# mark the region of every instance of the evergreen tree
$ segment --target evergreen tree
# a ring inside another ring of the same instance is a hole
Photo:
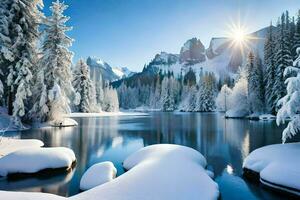
[[[80,94],[80,102],[77,107],[79,112],[89,113],[90,112],[97,112],[96,103],[96,97],[94,85],[90,77],[89,67],[88,66],[83,59],[80,59],[75,68],[74,71],[73,87],[74,87],[76,93]]]
[[[288,36],[286,27],[285,22],[285,16],[283,13],[281,17],[281,22],[278,27],[279,31],[277,38],[277,41],[275,55],[275,64],[276,68],[275,75],[275,79],[273,87],[273,90],[276,91],[275,98],[275,102],[277,103],[279,99],[280,99],[284,96],[286,92],[285,90],[286,88],[284,83],[285,79],[284,75],[284,71],[286,67],[291,66],[292,63],[291,54],[289,47]],[[289,74],[286,75],[289,76]]]
[[[250,108],[249,109],[251,113],[261,113],[265,110],[263,110],[264,106],[264,86],[263,82],[262,65],[261,59],[259,57],[258,52],[255,57],[251,51],[248,56],[247,67],[248,90],[248,100]]]
[[[215,102],[217,89],[216,85],[216,81],[215,77],[213,73],[208,73],[204,75],[200,80],[199,90],[197,96],[197,107],[196,105],[195,111],[207,112],[212,111],[216,108],[216,106]]]
[[[69,112],[70,108],[70,104],[69,97],[74,94],[74,90],[71,83],[72,79],[72,74],[71,70],[72,60],[73,53],[68,49],[72,44],[72,39],[64,33],[72,29],[64,24],[69,20],[69,17],[64,16],[63,13],[68,6],[58,0],[54,2],[50,8],[52,15],[45,20],[45,39],[42,45],[42,56],[40,60],[40,66],[39,70],[43,70],[44,74],[44,80],[42,81],[46,88],[46,90],[49,95],[49,91],[60,91],[56,93],[62,95],[59,99],[60,102],[64,100],[65,102],[61,105],[68,106],[63,109],[58,109],[54,108],[53,101],[58,102],[58,95],[51,95],[57,98],[47,98],[47,101],[43,101],[48,106],[49,112],[44,114],[46,115],[40,118],[43,120],[53,120],[60,115],[56,112],[52,112],[51,110],[54,109],[65,112]],[[39,108],[43,104],[38,106],[34,106],[36,112],[38,112]],[[41,92],[37,88],[35,91],[37,94]],[[40,100],[36,100],[35,104],[39,104]],[[51,115],[51,113],[55,113],[55,115]]]
[[[276,105],[276,92],[277,92],[273,87],[275,80],[275,70],[276,70],[274,54],[275,54],[275,45],[273,29],[272,23],[271,23],[265,43],[264,48],[264,56],[265,74],[264,79],[265,77],[264,83],[265,81],[265,97],[266,107],[267,111],[273,114],[275,114],[276,110],[275,111]]]
[[[286,139],[290,138],[300,132],[300,97],[299,92],[300,94],[300,86],[299,88],[300,82],[300,48],[297,49],[298,58],[294,61],[293,66],[291,66],[285,69],[285,73],[290,73],[288,72],[293,71],[297,73],[297,77],[291,77],[286,80],[287,84],[287,94],[278,102],[281,107],[278,112],[277,115],[277,124],[285,123],[285,121],[288,117],[292,120],[288,123],[288,125],[284,130],[282,134],[282,138],[283,144],[286,140]]]
[[[28,98],[32,95],[31,88],[33,73],[37,64],[38,60],[36,48],[39,35],[38,29],[42,15],[40,11],[43,5],[42,0],[5,0],[1,2],[1,16],[5,16],[1,20],[1,42],[4,41],[3,46],[1,44],[1,65],[3,63],[8,72],[7,76],[8,96],[8,113],[13,115],[15,125],[22,126],[20,119],[25,115],[28,110],[27,105]]]
[[[297,57],[296,53],[296,49],[300,47],[300,10],[298,10],[298,14],[295,27],[294,39],[294,43],[293,47],[292,52],[294,52],[294,57],[292,58],[296,58]]]

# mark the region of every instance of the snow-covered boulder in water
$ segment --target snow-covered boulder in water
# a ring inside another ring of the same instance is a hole
[[[49,122],[50,125],[54,127],[65,127],[76,126],[79,124],[76,121],[70,118],[63,118],[55,120]]]
[[[1,158],[0,159],[0,176],[6,176],[10,174],[19,173],[36,173],[42,170],[49,169],[67,168],[68,170],[72,165],[72,163],[76,160],[74,152],[71,149],[63,147],[39,148],[34,147],[32,148],[25,148],[11,153]]]
[[[300,143],[290,143],[286,144],[280,144],[270,145],[257,149],[250,154],[245,160],[243,164],[243,168],[245,169],[246,176],[249,176],[249,172],[259,173],[260,178],[260,182],[265,185],[269,187],[288,192],[298,195],[300,195],[300,156]]]
[[[83,175],[80,182],[80,189],[83,190],[88,190],[97,186],[103,184],[112,180],[116,177],[117,170],[114,166],[112,162],[106,161],[108,162],[103,162],[95,164],[88,169]]]

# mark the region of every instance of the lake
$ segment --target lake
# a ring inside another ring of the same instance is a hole
[[[118,171],[118,176],[125,172],[122,167],[123,160],[133,152],[147,145],[162,143],[168,143],[184,145],[194,148],[203,154],[206,158],[208,162],[208,168],[213,170],[215,174],[215,180],[219,185],[222,199],[288,199],[288,197],[265,188],[258,184],[245,180],[242,176],[242,163],[246,156],[252,151],[260,147],[270,144],[281,143],[281,134],[284,126],[278,127],[274,121],[270,122],[253,121],[238,119],[225,119],[221,113],[183,113],[177,112],[171,113],[157,112],[153,112],[148,115],[134,116],[122,116],[78,118],[73,118],[80,124],[76,127],[35,129],[16,133],[6,133],[6,136],[13,136],[17,138],[34,138],[42,140],[48,147],[62,146],[71,148],[75,152],[77,159],[77,165],[71,172],[13,180],[8,180],[4,178],[0,178],[0,190],[30,191],[51,193],[63,196],[71,196],[80,192],[79,187],[80,178],[88,167],[96,163],[104,161],[112,161],[115,165]]]

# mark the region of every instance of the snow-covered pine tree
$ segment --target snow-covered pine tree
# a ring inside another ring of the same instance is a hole
[[[206,112],[213,111],[216,107],[215,101],[216,99],[216,94],[217,88],[216,81],[215,77],[213,73],[207,73],[201,78],[200,82],[197,97],[197,104],[195,108],[195,111]]]
[[[48,95],[50,95],[50,91],[57,93],[51,96],[57,98],[52,98],[48,97],[46,101],[42,101],[48,108],[50,112],[38,114],[43,121],[48,120],[55,120],[59,115],[57,111],[68,112],[70,111],[70,102],[69,97],[74,94],[74,90],[71,83],[72,79],[72,74],[71,70],[73,53],[68,49],[72,44],[72,39],[65,34],[65,32],[70,31],[71,27],[66,26],[66,23],[69,19],[69,17],[64,16],[63,12],[69,7],[58,0],[54,2],[50,8],[52,15],[46,18],[44,23],[45,25],[44,34],[45,32],[45,38],[42,44],[42,56],[40,60],[39,70],[44,70],[44,79],[43,84],[45,84],[46,90]],[[63,109],[54,108],[54,102],[57,106],[57,102],[59,102],[63,105],[67,107]],[[37,108],[32,112],[39,112],[39,107],[44,105],[35,105],[34,108]],[[41,100],[37,100],[34,104],[40,104]],[[40,93],[37,86],[35,93]],[[55,113],[52,109],[56,109]],[[62,103],[61,101],[66,101]],[[58,93],[60,96],[59,98]]]
[[[275,80],[275,72],[276,68],[275,63],[275,57],[274,59],[275,53],[275,45],[273,27],[271,22],[268,32],[267,37],[265,41],[264,48],[264,56],[265,74],[264,78],[265,88],[265,100],[267,113],[268,112],[272,114],[275,114],[276,110],[276,92],[277,92],[273,87]]]
[[[39,35],[38,29],[42,15],[40,10],[43,6],[42,0],[6,0],[1,2],[2,8],[8,11],[8,17],[0,18],[3,24],[2,28],[6,29],[1,35],[1,40],[5,40],[4,44],[1,48],[2,59],[4,58],[5,67],[9,69],[9,72],[7,76],[8,96],[8,113],[13,115],[15,126],[22,126],[21,119],[29,109],[26,107],[28,98],[32,95],[31,89],[32,79],[32,74],[38,62],[37,50],[37,43]]]
[[[288,36],[285,23],[285,16],[283,13],[281,17],[281,22],[278,27],[279,31],[276,41],[277,41],[276,47],[275,58],[275,64],[276,68],[275,75],[275,81],[273,86],[273,90],[276,91],[275,98],[275,102],[277,103],[286,93],[286,87],[284,83],[285,80],[284,73],[285,68],[292,65],[291,53],[289,47]],[[289,73],[285,75],[289,76]]]
[[[113,88],[111,86],[107,85],[104,89],[104,104],[102,106],[103,110],[109,112],[118,112],[119,110],[119,104],[117,91]]]
[[[285,74],[291,72],[289,71],[293,71],[297,73],[297,77],[291,77],[287,78],[286,82],[287,84],[287,94],[281,99],[280,99],[278,103],[281,107],[278,112],[277,115],[277,120],[276,120],[278,125],[286,122],[284,121],[288,118],[292,119],[284,130],[282,134],[282,142],[285,143],[286,139],[290,138],[295,135],[300,131],[300,76],[300,48],[297,49],[298,58],[294,61],[293,66],[291,66],[285,69]]]
[[[176,107],[175,103],[175,99],[174,94],[171,88],[171,77],[165,76],[162,81],[161,88],[161,94],[162,110],[165,111],[174,111]]]
[[[225,112],[230,109],[231,109],[232,105],[230,105],[229,98],[230,97],[232,92],[231,88],[229,88],[226,84],[224,85],[223,85],[216,99],[216,105],[218,110],[221,111],[225,111]]]
[[[77,111],[87,113],[92,112],[97,112],[98,110],[96,104],[96,94],[94,84],[90,78],[90,74],[88,65],[86,63],[83,59],[80,59],[76,65],[73,74],[73,86],[75,90],[76,93],[80,94],[80,101],[78,105],[77,106]]]
[[[296,53],[296,49],[300,47],[300,9],[298,10],[298,14],[297,16],[295,28],[294,39],[294,44],[292,50],[292,52]],[[296,54],[294,58],[298,57],[297,56]]]
[[[248,99],[250,108],[249,109],[251,113],[262,113],[264,110],[264,87],[263,83],[262,64],[261,60],[257,52],[255,57],[251,51],[248,56],[247,65],[246,64],[247,69],[248,89]]]
[[[7,0],[2,0],[0,6],[0,56],[0,99],[2,104],[6,104],[5,99],[2,98],[2,96],[8,87],[5,85],[7,76],[8,68],[11,62],[14,60],[13,53],[11,50],[12,43],[9,33],[10,35],[9,28],[9,20],[10,22],[9,13],[9,5]]]

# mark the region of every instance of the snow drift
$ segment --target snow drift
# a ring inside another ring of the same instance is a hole
[[[76,160],[74,152],[70,149],[63,147],[41,148],[31,147],[33,148],[25,148],[11,153],[1,158],[0,159],[0,176],[6,176],[10,174],[19,173],[35,173],[46,169],[69,168],[71,167],[73,162]]]
[[[97,186],[103,184],[112,180],[116,177],[117,170],[114,166],[112,162],[106,161],[107,162],[103,162],[95,164],[88,169],[83,175],[80,181],[80,189],[83,190],[88,190]]]
[[[243,168],[259,174],[260,178],[260,182],[269,187],[292,193],[300,196],[300,159],[298,155],[300,154],[300,143],[290,143],[288,144],[280,144],[270,145],[257,149],[250,154],[245,160],[243,164]]]

